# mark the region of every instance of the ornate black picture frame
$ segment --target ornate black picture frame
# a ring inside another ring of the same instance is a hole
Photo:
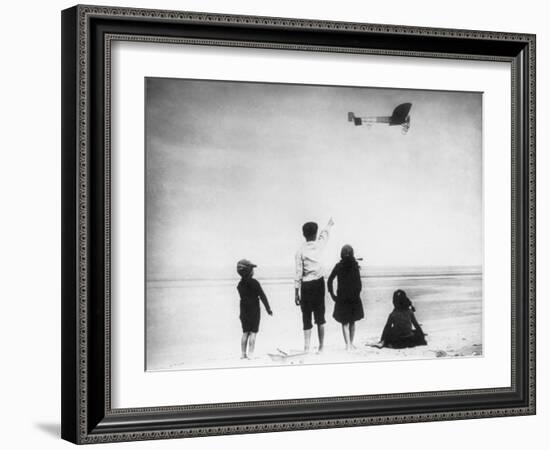
[[[76,6],[62,12],[62,437],[76,444],[276,431],[535,414],[535,35],[321,21],[90,6]],[[511,191],[512,257],[511,263],[512,293],[511,386],[502,388],[338,397],[128,409],[111,408],[110,300],[110,212],[110,55],[111,43],[117,40],[208,45],[346,53],[442,58],[460,60],[502,61],[511,63],[512,187]]]

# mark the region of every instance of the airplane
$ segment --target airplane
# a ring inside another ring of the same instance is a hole
[[[409,113],[413,103],[404,103],[397,106],[393,111],[392,116],[378,116],[358,117],[352,112],[348,112],[348,121],[353,123],[357,126],[365,124],[370,127],[375,123],[385,123],[390,126],[394,126],[398,125],[402,127],[402,133],[406,134],[410,127],[410,117]]]

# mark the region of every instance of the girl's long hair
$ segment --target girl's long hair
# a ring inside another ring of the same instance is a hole
[[[399,310],[404,310],[408,309],[411,305],[412,304],[405,291],[398,289],[393,294],[393,302],[394,308],[398,309]]]

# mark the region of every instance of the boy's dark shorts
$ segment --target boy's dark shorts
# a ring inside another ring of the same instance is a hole
[[[302,313],[303,327],[304,330],[308,330],[312,328],[312,313],[314,318],[315,324],[320,325],[325,324],[325,286],[324,277],[319,278],[319,279],[307,282],[302,282],[301,287],[301,294],[300,305]]]

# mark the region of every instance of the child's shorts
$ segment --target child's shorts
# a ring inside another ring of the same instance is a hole
[[[303,327],[304,330],[308,330],[313,327],[312,320],[312,314],[314,319],[315,324],[320,325],[325,324],[325,285],[324,278],[322,277],[316,280],[301,283],[301,294],[300,305],[302,313]]]
[[[243,332],[250,332],[257,333],[259,329],[260,319],[260,309],[259,305],[253,304],[247,304],[241,301],[240,310],[240,318]]]

